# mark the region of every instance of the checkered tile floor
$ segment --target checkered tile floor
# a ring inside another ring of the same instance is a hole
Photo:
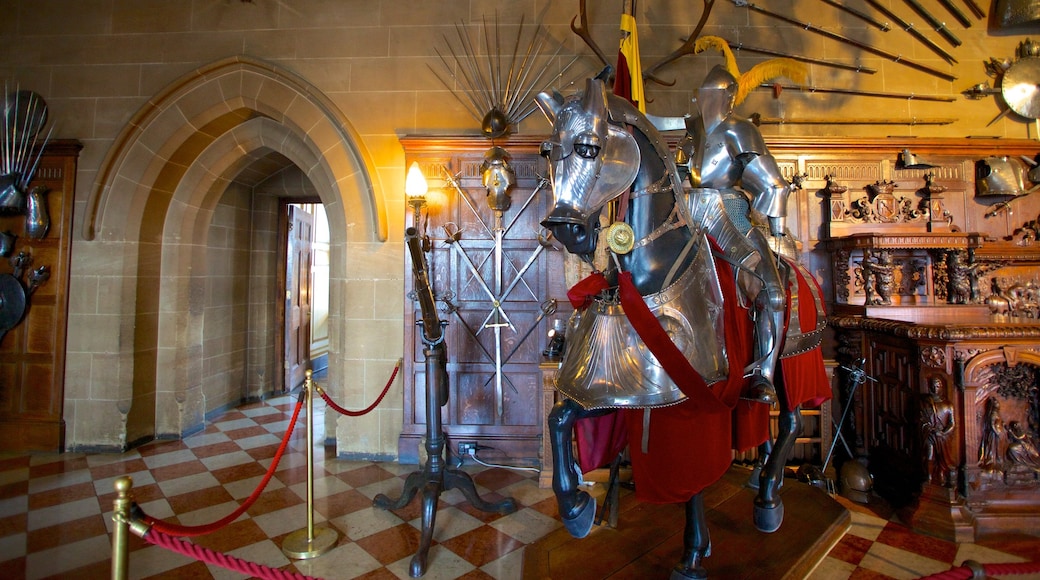
[[[205,525],[228,514],[253,492],[270,464],[288,425],[295,399],[282,397],[233,409],[199,433],[179,441],[156,441],[123,454],[62,454],[0,455],[0,578],[108,578],[110,571],[110,537],[114,479],[130,474],[136,500],[150,516],[187,525]],[[306,527],[306,467],[304,427],[301,419],[286,455],[265,491],[247,513],[226,528],[193,540],[202,546],[258,563],[323,578],[408,578],[408,564],[419,543],[419,499],[397,512],[372,508],[372,498],[380,492],[397,498],[405,478],[417,466],[340,460],[315,450],[315,524],[335,528],[341,535],[333,551],[312,560],[289,561],[280,550],[286,535]],[[537,473],[467,467],[483,498],[493,501],[512,496],[521,508],[509,516],[482,513],[469,505],[457,490],[441,494],[426,579],[519,578],[524,547],[560,527],[551,490],[537,488]],[[1040,561],[1040,538],[1016,535],[988,545],[957,544],[915,535],[877,510],[846,502],[853,514],[853,527],[815,571],[813,578],[911,578],[948,569],[951,564],[969,558],[984,562]],[[192,560],[132,537],[129,574],[133,578],[239,578],[239,574]],[[321,431],[324,404],[315,406],[315,429]]]

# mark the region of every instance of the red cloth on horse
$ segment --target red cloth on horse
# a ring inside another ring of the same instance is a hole
[[[731,371],[729,379],[707,387],[722,406],[710,408],[697,405],[690,399],[676,405],[652,410],[650,414],[648,449],[644,454],[642,447],[644,410],[623,410],[629,429],[629,452],[632,462],[637,500],[653,503],[672,503],[685,501],[722,477],[732,462],[732,448],[745,449],[763,443],[769,435],[768,406],[738,399],[745,383],[740,371],[752,361],[754,329],[748,311],[737,306],[736,291],[732,270],[728,263],[716,259],[719,278],[726,303],[733,306],[724,309],[726,348]]]
[[[832,397],[832,390],[824,365],[822,351],[819,347],[805,353],[781,359],[784,384],[790,406],[816,407]],[[817,314],[811,297],[810,284],[819,296],[824,295],[816,280],[811,276],[805,276],[805,270],[794,266],[797,280],[801,306],[799,312],[800,328],[805,331],[815,328],[817,323]],[[788,311],[792,310],[788,293]]]
[[[726,381],[707,387],[712,398],[723,404],[721,408],[696,404],[696,396],[677,405],[651,410],[647,454],[642,451],[644,409],[624,409],[616,414],[624,418],[638,499],[650,503],[683,502],[719,479],[732,463],[732,449],[745,450],[763,443],[769,435],[769,408],[765,405],[740,400],[739,395],[744,386],[744,380],[737,371]],[[814,349],[804,354],[783,359],[781,368],[791,405],[817,406],[831,396],[830,384],[825,373],[821,349]],[[609,462],[625,445],[616,415],[580,421],[576,432],[579,448],[579,463],[585,472]],[[754,328],[747,310],[734,306],[725,309],[726,344],[731,369],[744,369],[752,360]],[[797,270],[798,294],[803,297],[799,314],[802,329],[815,329],[817,315],[808,286],[816,281]],[[717,260],[720,282],[728,304],[738,305],[732,269],[724,262]]]

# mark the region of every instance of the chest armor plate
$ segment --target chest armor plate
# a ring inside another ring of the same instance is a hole
[[[575,313],[567,333],[566,349],[557,378],[557,389],[587,409],[606,408],[648,408],[665,406],[681,402],[685,397],[641,339],[618,304],[597,300],[583,311]],[[717,275],[709,251],[698,251],[691,266],[676,282],[661,292],[643,297],[644,301],[695,370],[710,384],[723,380],[728,374],[723,325],[723,301]],[[706,240],[702,239],[700,248],[708,248]]]
[[[701,187],[721,189],[732,188],[741,178],[742,167],[731,157],[728,144],[728,134],[725,128],[725,124],[721,124],[711,132],[706,134],[701,123],[697,122],[693,132],[696,143],[703,143],[703,146],[697,148],[693,153],[692,166],[694,170],[694,176],[691,180],[694,187]]]

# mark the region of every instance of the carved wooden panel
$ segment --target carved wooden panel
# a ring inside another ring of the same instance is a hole
[[[487,192],[481,181],[481,166],[491,142],[478,138],[404,138],[407,162],[418,161],[431,188],[421,222],[431,240],[427,259],[442,321],[446,322],[449,392],[448,403],[440,410],[452,454],[461,440],[474,441],[487,448],[480,457],[511,464],[541,464],[543,409],[542,352],[552,320],[569,316],[562,251],[539,244],[540,223],[551,206],[551,192],[540,176],[545,173],[544,161],[537,153],[537,141],[495,142],[511,154],[509,162],[517,177],[509,209],[503,212],[499,223],[486,198]],[[417,446],[426,429],[426,387],[421,335],[413,325],[419,314],[417,303],[405,296],[406,345],[405,370],[404,422],[399,444],[399,457],[404,463],[417,460]],[[501,244],[501,270],[496,265],[495,229],[505,229]],[[494,328],[496,299],[504,316],[497,340]],[[555,297],[558,310],[553,314],[542,314],[543,303]],[[411,262],[406,259],[406,292],[412,292]],[[501,361],[501,392],[496,385],[496,360]]]

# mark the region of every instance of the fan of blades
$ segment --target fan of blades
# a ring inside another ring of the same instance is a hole
[[[503,39],[496,13],[493,27],[483,20],[483,51],[479,50],[481,41],[479,31],[475,40],[462,24],[456,24],[456,37],[453,41],[444,35],[447,56],[435,48],[443,69],[430,68],[442,83],[481,125],[482,133],[489,138],[498,138],[508,133],[536,109],[536,102],[530,96],[564,79],[579,57],[576,56],[559,68],[559,72],[552,75],[553,64],[565,46],[559,43],[551,54],[543,49],[552,41],[545,29],[539,22],[524,43],[525,29],[523,18],[519,23],[515,39]]]
[[[48,110],[45,101],[35,92],[16,89],[10,92],[5,85],[5,96],[2,120],[2,135],[0,135],[0,212],[9,213],[21,213],[25,210],[26,200],[25,192],[37,168],[46,144],[49,141],[53,125],[40,144],[41,132],[47,121]]]

